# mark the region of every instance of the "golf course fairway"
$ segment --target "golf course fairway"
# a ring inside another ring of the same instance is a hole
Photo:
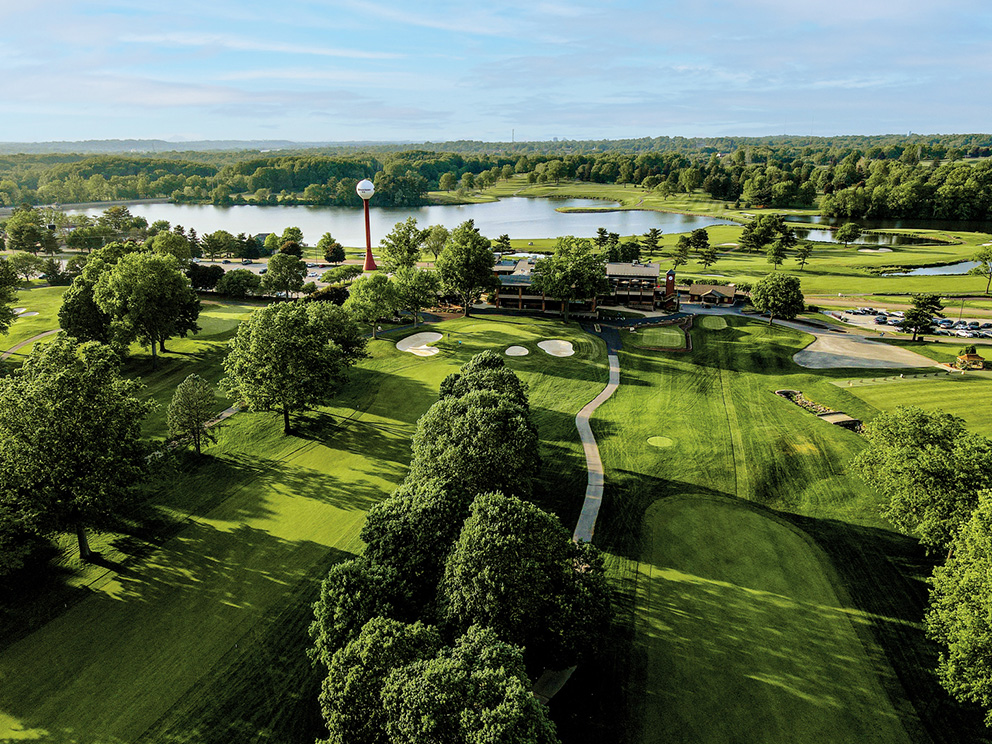
[[[910,742],[897,714],[882,687],[853,624],[866,622],[839,600],[830,578],[831,567],[802,534],[745,502],[721,497],[688,495],[658,501],[646,511],[643,560],[638,565],[637,616],[638,639],[645,661],[647,699],[643,700],[642,743],[763,741],[767,744],[801,742]]]

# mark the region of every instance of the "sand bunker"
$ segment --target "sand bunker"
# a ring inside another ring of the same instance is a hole
[[[724,243],[718,244],[718,247],[737,247],[740,245],[737,243],[731,242],[728,242]]]
[[[418,356],[431,356],[439,353],[440,349],[426,345],[439,341],[443,338],[442,334],[434,332],[422,332],[407,337],[397,342],[396,345],[397,350],[411,353]]]
[[[575,354],[573,346],[570,342],[562,340],[546,340],[538,343],[538,347],[550,355],[558,357],[566,357]]]
[[[13,312],[15,315],[19,315],[23,314],[26,310],[26,308],[22,307],[16,307],[18,308],[13,308]]]
[[[857,252],[866,253],[885,253],[892,252],[892,249],[886,248],[859,248]]]
[[[18,313],[17,317],[30,317],[39,315],[39,312],[34,311],[32,312],[24,312]]]
[[[512,356],[516,357],[528,355],[530,351],[526,348],[521,346],[511,346],[504,351],[507,356]]]

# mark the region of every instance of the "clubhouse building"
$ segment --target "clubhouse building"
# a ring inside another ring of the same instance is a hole
[[[607,263],[605,269],[610,291],[602,296],[576,300],[570,303],[568,315],[580,317],[598,317],[598,310],[601,305],[619,305],[635,309],[652,310],[667,308],[674,310],[677,305],[674,270],[667,272],[664,283],[660,283],[660,267],[656,264],[632,263]],[[495,307],[506,310],[516,310],[558,314],[563,311],[563,301],[548,297],[533,288],[532,276],[536,263],[534,258],[504,259],[495,265],[494,272],[499,281],[499,288],[488,299]]]

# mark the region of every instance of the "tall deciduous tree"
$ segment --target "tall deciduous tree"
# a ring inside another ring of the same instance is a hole
[[[844,248],[848,248],[849,244],[857,240],[862,235],[862,228],[856,223],[846,223],[836,230],[835,236],[836,240],[844,244]]]
[[[808,242],[803,242],[798,246],[796,254],[796,259],[799,264],[800,270],[803,270],[812,253],[812,244]]]
[[[19,283],[17,276],[7,260],[0,260],[0,334],[5,334],[16,317],[13,310],[12,305],[16,300]]]
[[[45,262],[42,258],[34,254],[22,251],[17,251],[7,258],[7,264],[12,270],[26,282],[42,273]]]
[[[344,306],[357,318],[372,325],[372,335],[373,339],[377,338],[377,321],[381,318],[392,313],[396,307],[397,301],[396,288],[392,280],[380,271],[367,276],[363,276],[355,280],[350,289],[350,295]]]
[[[540,463],[537,432],[527,409],[504,396],[487,390],[477,390],[460,397],[447,397],[436,402],[420,419],[413,440],[413,457],[407,479],[407,484],[435,481],[443,488],[463,494],[469,500],[482,491],[496,490],[526,498],[530,496]]]
[[[197,454],[201,454],[201,445],[204,440],[212,442],[216,439],[206,425],[216,414],[216,401],[212,387],[207,381],[193,373],[178,385],[168,409],[167,418],[170,435],[177,438],[188,439],[192,442]]]
[[[805,310],[805,300],[801,290],[800,280],[796,277],[786,275],[770,274],[758,281],[751,291],[751,302],[760,312],[769,314],[769,326],[775,317],[786,319],[792,319]]]
[[[61,333],[52,342],[37,345],[19,370],[0,381],[0,497],[7,506],[25,515],[26,519],[45,531],[75,531],[82,559],[91,556],[85,528],[106,525],[132,497],[134,488],[147,471],[147,450],[141,440],[141,422],[153,404],[137,397],[142,384],[119,376],[120,356],[110,348],[94,342],[80,343]]]
[[[978,266],[971,269],[969,273],[987,278],[987,284],[985,292],[988,295],[992,284],[992,246],[984,246],[973,256],[973,260],[978,262]]]
[[[266,292],[277,294],[281,293],[287,297],[300,291],[306,278],[307,271],[306,264],[297,256],[287,253],[278,252],[268,260],[266,273],[261,281],[261,288]]]
[[[992,601],[992,494],[986,491],[980,496],[977,507],[954,538],[952,553],[944,565],[935,568],[931,582],[930,604],[926,616],[927,634],[942,647],[937,672],[943,686],[957,699],[980,704],[986,711],[986,725],[992,726]]]
[[[224,361],[225,377],[221,385],[252,411],[281,410],[284,421],[284,433],[291,433],[290,414],[305,407],[329,402],[345,379],[350,366],[365,355],[365,341],[351,314],[334,304],[317,302],[305,303],[294,302],[276,304],[255,311],[239,327]]]
[[[197,321],[200,309],[200,302],[187,277],[179,271],[176,259],[170,255],[165,256],[143,253],[130,253],[123,256],[112,268],[101,275],[94,289],[94,300],[99,308],[114,319],[114,323],[127,335],[151,346],[153,367],[157,366],[157,350],[166,351],[165,344],[169,338],[199,332]]]
[[[533,695],[520,649],[505,642],[492,629],[473,626],[450,648],[444,648],[434,657],[416,661],[391,671],[383,686],[381,698],[388,744],[421,744],[428,741],[443,744],[473,744],[487,742],[506,744],[557,744],[558,740],[546,709]]]
[[[147,245],[157,255],[170,255],[174,257],[180,269],[185,269],[190,263],[192,256],[192,247],[189,239],[174,232],[160,232],[148,240]]]
[[[578,299],[593,298],[609,290],[605,272],[605,263],[602,255],[593,253],[591,242],[585,239],[578,239],[572,236],[558,237],[552,257],[538,261],[533,272],[533,288],[538,292],[562,301],[563,317],[567,323],[569,317],[570,303]]]
[[[325,232],[317,243],[317,249],[328,263],[339,264],[345,260],[345,254],[344,247],[334,238],[330,232]]]
[[[219,294],[236,299],[242,299],[255,294],[260,290],[262,280],[259,275],[247,269],[238,268],[224,273],[218,280],[215,289]]]
[[[441,608],[448,622],[461,629],[477,623],[493,629],[505,640],[527,648],[530,655],[559,669],[575,663],[580,656],[593,651],[597,638],[610,619],[610,603],[603,564],[593,548],[575,544],[557,518],[529,502],[496,494],[483,494],[475,498],[458,540],[447,560],[439,595]],[[574,600],[584,594],[589,601],[582,612],[575,612]],[[582,643],[591,643],[594,647],[582,648]]]
[[[429,228],[424,243],[424,249],[430,252],[434,257],[435,261],[443,249],[450,235],[450,233],[444,225],[434,225]]]
[[[992,441],[966,431],[964,420],[940,411],[925,411],[917,407],[900,407],[880,415],[864,426],[864,434],[869,446],[852,461],[852,469],[867,483],[889,499],[882,514],[896,526],[918,537],[927,548],[942,548],[950,545],[955,535],[977,506],[979,491],[992,487]]]
[[[424,270],[413,267],[405,267],[397,270],[393,278],[397,304],[404,309],[412,313],[414,317],[414,328],[418,325],[419,315],[422,310],[436,305],[440,286],[440,280],[436,272]]]
[[[912,295],[913,308],[905,313],[903,324],[904,328],[909,328],[912,333],[912,340],[916,341],[918,337],[933,330],[933,317],[943,317],[942,312],[944,308],[939,295],[926,293]]]
[[[437,259],[436,267],[445,290],[459,296],[463,305],[465,317],[469,316],[472,304],[480,299],[483,293],[496,287],[496,280],[493,273],[495,255],[491,249],[489,240],[481,235],[472,220],[468,220],[453,230],[445,247]]]
[[[396,223],[391,231],[381,239],[379,256],[382,269],[387,272],[394,272],[401,268],[413,268],[419,260],[424,243],[427,237],[428,231],[419,229],[415,218],[410,217],[403,222]]]

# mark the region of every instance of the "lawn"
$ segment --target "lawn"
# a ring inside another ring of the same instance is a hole
[[[685,334],[679,326],[659,326],[655,327],[640,328],[635,331],[622,331],[623,344],[634,347],[653,348],[684,349],[686,345]]]
[[[59,328],[58,311],[61,305],[61,298],[67,287],[51,287],[36,281],[18,290],[14,307],[23,307],[28,312],[37,312],[38,315],[16,318],[6,335],[0,335],[0,351],[4,351],[38,334]],[[25,354],[30,351],[31,345],[21,349],[17,354]]]
[[[692,330],[693,352],[673,353],[624,348],[620,356],[622,385],[592,420],[606,467],[607,492],[596,535],[619,588],[620,617],[610,654],[577,673],[556,704],[569,708],[565,729],[571,742],[712,742],[983,741],[980,717],[951,703],[932,675],[935,653],[922,634],[921,621],[927,590],[924,579],[933,565],[914,541],[892,531],[879,514],[880,500],[845,469],[862,445],[858,435],[823,422],[773,393],[780,388],[798,389],[814,400],[866,419],[876,409],[830,381],[851,378],[851,370],[810,373],[790,361],[811,337],[789,329],[740,318],[705,317]]]
[[[46,583],[46,593],[60,592],[66,607],[36,597],[38,606],[7,614],[0,657],[0,736],[63,742],[181,742],[306,741],[321,735],[316,714],[317,682],[305,653],[310,610],[320,578],[330,564],[362,551],[359,535],[367,508],[388,494],[405,475],[415,422],[435,399],[440,380],[482,349],[521,345],[531,350],[527,357],[506,358],[530,385],[531,406],[541,432],[545,470],[539,490],[546,505],[574,519],[584,488],[580,447],[571,420],[578,409],[601,389],[607,377],[603,342],[562,323],[489,317],[451,321],[430,329],[445,332],[438,355],[425,358],[397,351],[391,338],[370,342],[371,357],[361,363],[333,405],[298,417],[294,436],[282,436],[279,414],[239,413],[220,428],[220,440],[198,461],[187,455],[173,472],[163,474],[144,511],[133,517],[134,530],[100,536],[93,545],[103,553],[102,565],[83,567],[70,557],[61,564],[66,576]],[[573,341],[576,356],[556,359],[539,350],[535,342],[550,337]],[[217,344],[241,311],[227,307],[211,315],[215,340],[188,343]],[[147,378],[154,397],[166,394],[173,374],[164,367]],[[203,347],[188,367],[217,369],[220,349]]]
[[[939,410],[962,418],[970,430],[987,437],[992,437],[992,421],[988,414],[987,402],[992,398],[992,374],[983,373],[949,374],[940,373],[936,376],[917,378],[888,378],[883,382],[864,384],[859,381],[844,389],[881,412],[890,411],[900,406],[913,405],[928,410]]]

